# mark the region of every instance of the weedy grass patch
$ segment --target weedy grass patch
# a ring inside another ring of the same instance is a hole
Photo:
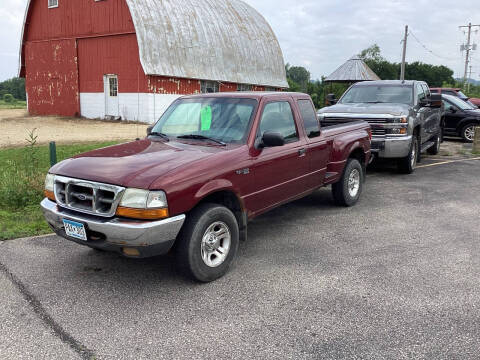
[[[28,145],[22,148],[0,149],[0,240],[4,240],[22,237],[40,235],[51,232],[42,216],[39,204],[43,198],[43,194],[45,177],[50,167],[49,146],[37,146],[35,131],[31,131],[26,141]],[[84,152],[115,144],[118,142],[104,142],[98,143],[63,145],[57,146],[57,159],[60,161]]]

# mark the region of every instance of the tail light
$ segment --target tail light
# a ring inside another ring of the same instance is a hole
[[[371,142],[372,138],[372,129],[369,127],[367,131],[368,131],[369,139]]]

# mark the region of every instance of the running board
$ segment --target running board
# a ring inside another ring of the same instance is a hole
[[[422,153],[430,148],[435,145],[435,142],[433,141],[429,141],[422,145],[421,150]]]

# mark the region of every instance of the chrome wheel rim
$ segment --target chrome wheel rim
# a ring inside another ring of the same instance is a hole
[[[417,159],[417,142],[414,142],[413,145],[411,155],[411,160],[410,158],[412,170],[415,167]]]
[[[358,169],[353,169],[351,173],[350,174],[348,181],[348,187],[349,195],[352,197],[356,197],[358,193],[360,186],[360,173]]]
[[[438,134],[436,147],[437,153],[440,149],[441,145],[441,134]]]
[[[475,129],[472,125],[471,127],[466,128],[465,133],[465,138],[470,141],[474,141]]]
[[[231,235],[228,226],[222,222],[215,222],[209,226],[202,237],[201,250],[201,256],[203,261],[208,267],[215,268],[224,263],[230,250],[231,244]]]

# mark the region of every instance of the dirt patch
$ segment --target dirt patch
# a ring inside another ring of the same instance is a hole
[[[117,122],[112,122],[74,118],[70,118],[49,116],[42,117],[34,116],[29,116],[26,110],[22,109],[0,109],[0,147],[13,147],[25,145],[28,132],[35,129],[38,136],[37,143],[44,144],[54,141],[60,144],[122,140],[133,140],[139,137],[144,137],[146,133],[147,125]]]

